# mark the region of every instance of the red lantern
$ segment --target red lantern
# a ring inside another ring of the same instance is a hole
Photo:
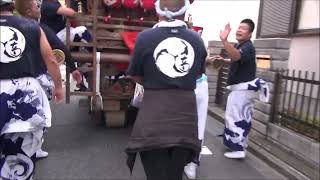
[[[108,12],[108,17],[107,15],[104,19],[105,23],[108,23],[111,18],[112,15],[114,11],[116,11],[117,8],[118,10],[121,6],[121,0],[103,0],[105,7],[106,5],[106,9]]]
[[[141,7],[146,11],[147,10],[151,10],[155,9],[155,1],[157,0],[140,0]]]
[[[139,4],[138,0],[122,0],[122,4],[123,6],[126,10],[126,16],[129,21],[130,21],[133,15],[133,11],[137,9],[138,9]]]
[[[136,9],[138,6],[139,5],[138,0],[122,0],[122,5],[127,9]]]

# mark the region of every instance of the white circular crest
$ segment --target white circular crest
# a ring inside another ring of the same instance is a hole
[[[194,63],[194,57],[195,55],[193,47],[186,41],[182,39],[174,37],[171,37],[166,39],[159,43],[155,50],[153,55],[158,69],[163,73],[168,76],[172,78],[175,78],[184,76],[188,74]]]
[[[26,40],[23,34],[17,29],[12,27],[4,26],[0,26],[1,31],[0,36],[1,34],[1,46],[0,48],[1,54],[0,62],[3,63],[8,63],[16,61],[20,59],[25,49],[26,44]]]

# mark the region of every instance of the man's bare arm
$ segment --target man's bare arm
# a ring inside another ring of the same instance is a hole
[[[226,40],[227,41],[222,41],[223,44],[226,51],[227,51],[228,55],[232,61],[237,61],[241,59],[241,55],[239,50],[235,48],[234,48],[232,44]]]
[[[69,17],[73,17],[77,14],[76,13],[73,9],[66,7],[62,6],[57,10],[57,14],[58,14]]]
[[[54,97],[55,95],[57,99],[57,101],[61,101],[63,98],[62,86],[61,77],[59,66],[52,52],[51,46],[49,44],[45,34],[41,28],[40,47],[40,49],[42,57],[45,63],[49,73],[51,76],[53,80],[55,87]]]
[[[225,27],[223,31],[220,32],[220,38],[226,51],[227,51],[228,55],[232,61],[237,61],[241,59],[241,55],[239,50],[233,47],[233,46],[230,42],[229,43],[227,39],[231,30],[229,22]]]

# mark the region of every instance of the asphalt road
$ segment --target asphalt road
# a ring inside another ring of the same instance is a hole
[[[126,155],[124,151],[128,138],[130,134],[131,128],[107,129],[102,125],[98,126],[91,122],[87,107],[79,107],[78,98],[72,98],[71,104],[52,105],[53,116],[52,125],[47,134],[44,142],[43,149],[49,152],[49,157],[39,160],[36,165],[36,173],[34,177],[35,180],[45,180],[49,179],[60,180],[67,180],[71,179],[78,180],[93,180],[97,179],[114,180],[141,180],[146,179],[139,156],[131,176],[126,164]],[[208,116],[206,137],[203,144],[213,153],[210,155],[202,155],[201,164],[197,171],[199,180],[230,179],[252,179],[256,180],[271,179],[285,179],[285,178],[249,152],[246,159],[242,160],[234,160],[228,159],[223,156],[225,149],[221,142],[221,138],[217,136],[223,129],[223,124]]]

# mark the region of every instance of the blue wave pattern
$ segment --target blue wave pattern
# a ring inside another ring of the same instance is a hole
[[[2,129],[4,125],[10,121],[12,119],[18,119],[23,121],[27,121],[29,119],[35,114],[37,113],[37,109],[36,107],[40,105],[40,103],[39,99],[36,99],[32,97],[34,93],[33,91],[26,91],[18,90],[12,95],[5,93],[1,93],[0,96],[0,106],[1,110],[0,119],[1,120],[0,129]],[[33,99],[33,100],[29,102],[25,102],[26,99]]]
[[[30,78],[24,78],[26,79],[4,80],[0,81],[0,132],[3,133],[0,137],[0,177],[4,179],[13,179],[17,180],[24,179],[31,179],[34,172],[35,160],[35,151],[39,144],[39,139],[43,136],[36,132],[42,131],[42,127],[47,119],[47,109],[43,109],[43,100],[45,95],[36,79]],[[33,125],[32,129],[25,131],[21,131],[16,127],[15,131],[9,133],[5,133],[7,127],[19,121],[28,122]],[[28,143],[28,149],[25,149]],[[34,138],[38,138],[35,142]],[[22,147],[24,143],[24,150]]]
[[[234,132],[227,128],[225,128],[224,133],[225,133],[224,138],[224,142],[223,140],[224,145],[234,151],[244,151],[245,147],[244,144],[246,144],[246,139],[248,135],[251,128],[251,122],[246,122],[246,120],[242,120],[237,122],[236,121],[235,125],[243,130],[243,131],[242,135],[241,133]],[[226,138],[226,137],[230,137],[231,138]]]
[[[226,146],[233,151],[244,151],[247,146],[248,136],[249,133],[252,125],[251,123],[252,115],[252,104],[249,98],[249,102],[248,102],[244,104],[239,104],[243,106],[241,107],[237,102],[234,106],[238,107],[236,108],[232,108],[233,110],[237,108],[236,112],[231,112],[231,113],[235,114],[231,117],[236,117],[239,119],[227,119],[226,122],[226,126],[224,130],[224,135],[223,142],[225,146]],[[238,97],[237,101],[241,101],[241,97],[240,100]],[[246,99],[242,99],[242,100],[246,101]],[[229,111],[225,113],[230,113]],[[228,103],[230,102],[229,100]]]
[[[46,94],[46,97],[47,95],[49,101],[51,101],[52,100],[54,85],[52,77],[47,73],[44,73],[37,77],[37,79],[39,82],[39,83]]]
[[[0,177],[5,178],[3,179],[21,180],[19,179],[27,180],[32,179],[32,176],[34,172],[35,162],[36,159],[34,154],[31,158],[26,155],[21,148],[23,142],[23,138],[19,138],[15,141],[11,141],[10,139],[4,139],[3,142],[5,148],[4,148],[3,152],[4,156],[0,159]]]

